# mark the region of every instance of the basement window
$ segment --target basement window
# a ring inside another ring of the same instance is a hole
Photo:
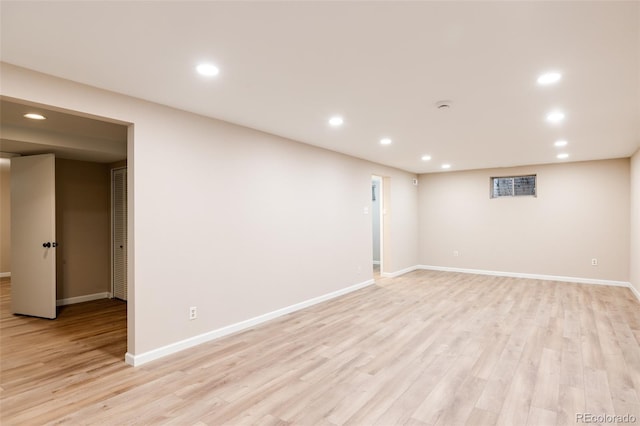
[[[526,196],[537,196],[536,175],[526,175],[524,176],[495,177],[491,177],[491,198]]]

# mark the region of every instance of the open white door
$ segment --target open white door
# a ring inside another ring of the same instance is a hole
[[[55,158],[53,154],[11,158],[11,247],[12,253],[11,288],[12,311],[16,314],[21,314],[52,319],[56,318],[56,277],[55,198]]]

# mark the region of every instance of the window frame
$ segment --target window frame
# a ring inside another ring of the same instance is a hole
[[[510,198],[527,197],[532,197],[537,198],[538,192],[537,178],[537,174],[524,174],[522,175],[491,176],[489,180],[490,199]],[[531,177],[534,179],[533,194],[516,194],[515,187],[515,178],[529,178]],[[494,183],[495,179],[511,179],[511,193],[508,195],[494,195]]]

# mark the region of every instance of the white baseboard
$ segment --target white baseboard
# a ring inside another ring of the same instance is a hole
[[[11,272],[0,272],[0,278],[9,277],[11,277]]]
[[[381,275],[385,277],[389,277],[393,278],[415,270],[429,270],[475,274],[482,275],[501,276],[517,278],[524,278],[553,281],[586,284],[624,287],[629,288],[636,298],[640,301],[640,291],[633,287],[630,282],[610,280],[584,278],[576,277],[547,275],[498,271],[483,270],[462,268],[434,266],[428,265],[416,265],[416,266],[403,269],[403,270],[391,273],[382,273]]]
[[[244,330],[248,329],[265,322],[276,318],[349,293],[374,284],[374,280],[371,279],[364,282],[357,284],[320,296],[286,307],[252,318],[214,330],[174,343],[146,352],[136,355],[130,353],[126,353],[125,358],[126,363],[134,366],[138,366],[149,362],[210,341]]]
[[[90,301],[102,299],[107,298],[111,298],[111,293],[107,292],[101,292],[103,293],[98,293],[80,296],[62,299],[58,299],[56,302],[56,306],[61,306]]]
[[[126,364],[130,365],[135,366],[136,364],[135,356],[127,352],[125,355],[125,360]]]
[[[517,278],[524,278],[555,281],[588,284],[613,286],[630,287],[630,282],[586,278],[562,276],[509,272],[472,269],[448,267],[444,267],[425,265],[418,265],[416,269],[430,270],[465,273],[483,275],[501,276]]]
[[[387,278],[394,278],[399,276],[416,270],[421,269],[420,265],[415,265],[398,271],[392,272],[381,272],[381,276]]]

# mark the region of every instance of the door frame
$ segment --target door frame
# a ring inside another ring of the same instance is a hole
[[[54,103],[46,103],[34,101],[21,97],[9,96],[0,94],[0,98],[25,105],[35,107],[40,107],[68,114],[91,118],[103,121],[120,124],[127,127],[126,155],[127,163],[127,227],[128,231],[127,252],[127,286],[127,351],[124,357],[124,362],[132,365],[131,354],[135,353],[135,264],[134,259],[135,255],[134,222],[135,205],[134,198],[134,178],[135,174],[134,147],[135,123],[132,121],[124,121],[121,119],[105,116],[95,112],[91,112],[84,109],[71,109],[62,107]]]
[[[380,275],[384,277],[391,262],[390,241],[390,192],[391,178],[382,174],[371,173],[371,182],[374,178],[378,178],[380,183],[379,193],[380,203],[379,215],[380,233]]]
[[[379,264],[380,274],[383,270],[384,256],[384,230],[383,216],[384,204],[384,188],[383,190],[384,182],[384,178],[380,175],[372,174],[371,178],[372,182],[377,182],[379,205],[378,217],[379,229]]]

